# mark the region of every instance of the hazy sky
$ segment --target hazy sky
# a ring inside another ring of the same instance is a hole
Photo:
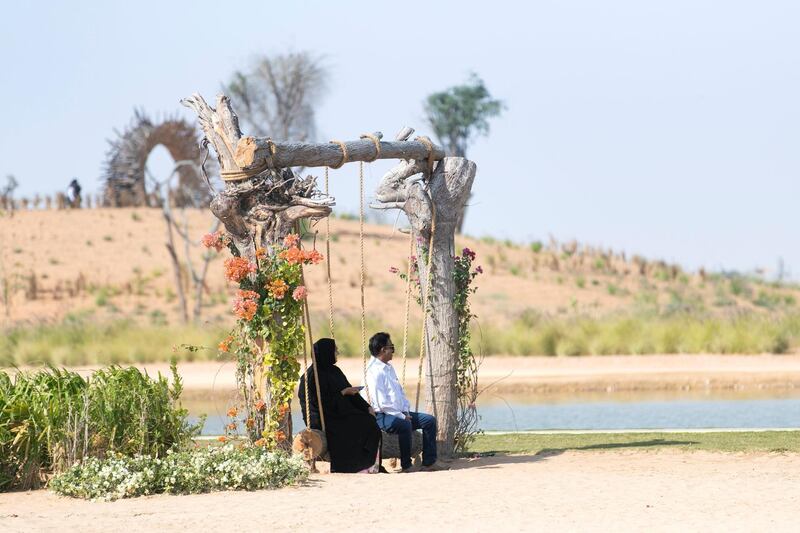
[[[699,267],[748,270],[761,265],[773,270],[780,256],[800,275],[797,204],[800,199],[800,1],[632,1],[430,2],[147,2],[14,2],[4,6],[0,26],[0,179],[10,172],[21,182],[19,194],[53,193],[76,175],[88,189],[97,189],[109,136],[129,123],[135,106],[156,115],[173,114],[195,120],[177,101],[198,90],[210,101],[234,69],[246,67],[255,54],[307,50],[323,56],[330,73],[330,90],[318,112],[319,140],[356,138],[360,133],[381,130],[388,137],[407,124],[426,134],[421,103],[427,94],[464,81],[471,70],[481,75],[491,92],[507,104],[505,115],[493,121],[490,137],[477,140],[467,154],[479,165],[474,199],[466,225],[467,233],[519,240],[556,238],[606,246]],[[358,203],[356,163],[331,173],[339,210],[356,211]],[[376,163],[367,169],[369,193],[389,163]],[[155,171],[164,173],[171,166],[163,149],[151,158]]]

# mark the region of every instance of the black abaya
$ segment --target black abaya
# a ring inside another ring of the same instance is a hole
[[[358,472],[372,466],[375,462],[381,437],[381,433],[374,416],[369,413],[369,405],[359,394],[342,396],[341,391],[351,386],[344,374],[335,364],[335,345],[333,339],[320,339],[314,346],[326,432],[327,443],[331,461],[331,472]],[[315,429],[322,429],[315,385],[313,365],[300,380],[298,395],[300,400],[300,406],[306,426]],[[308,387],[310,416],[306,417],[305,388],[306,375],[308,379]]]

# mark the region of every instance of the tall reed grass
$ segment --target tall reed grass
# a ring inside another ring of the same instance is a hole
[[[724,317],[699,316],[691,313],[660,315],[654,313],[622,314],[598,318],[583,316],[568,318],[555,318],[528,313],[504,326],[482,323],[476,326],[477,330],[473,335],[474,349],[483,354],[574,356],[582,355],[704,353],[732,354],[763,353],[781,354],[800,350],[800,314],[776,315],[746,314]]]
[[[473,321],[472,347],[475,352],[484,355],[531,355],[572,356],[597,354],[700,353],[738,354],[745,353],[784,353],[800,351],[800,313],[748,313],[724,315],[708,315],[700,311],[661,313],[643,310],[600,317],[584,316],[550,316],[530,310],[502,323]],[[109,364],[162,362],[174,357],[182,361],[213,360],[228,357],[218,352],[217,345],[227,334],[227,329],[220,326],[166,326],[140,325],[127,321],[100,324],[72,320],[61,324],[12,329],[0,337],[0,366]],[[360,317],[351,315],[335,316],[334,333],[342,357],[362,357]],[[378,331],[389,331],[400,354],[403,338],[403,325],[384,323],[369,317],[366,322],[366,338]],[[330,335],[327,314],[312,315],[312,332],[315,339]],[[420,324],[415,321],[409,328],[408,352],[412,357],[419,350]]]
[[[180,407],[181,382],[173,363],[173,385],[162,375],[152,378],[132,367],[122,368],[114,366],[95,372],[88,380],[74,372],[50,367],[33,372],[18,372],[12,376],[0,371],[0,490],[11,488],[36,488],[51,473],[60,472],[86,457],[103,457],[110,452],[126,455],[144,454],[160,458],[169,450],[187,446],[201,428],[188,423],[186,410]]]

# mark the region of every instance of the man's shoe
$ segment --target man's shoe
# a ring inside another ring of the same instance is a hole
[[[430,465],[423,465],[422,467],[422,471],[430,472],[441,471],[449,470],[449,467],[441,465],[440,463],[436,462]]]

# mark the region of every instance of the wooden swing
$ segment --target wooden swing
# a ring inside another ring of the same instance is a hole
[[[314,461],[328,459],[325,431],[326,425],[322,406],[315,354],[313,350],[313,338],[311,331],[307,297],[304,301],[304,323],[306,334],[304,341],[304,372],[306,421],[310,419],[307,354],[310,348],[311,353],[322,431],[306,427],[295,436],[292,447],[294,452],[302,454],[314,471]],[[364,234],[365,197],[364,192],[364,161],[359,161],[359,184],[360,198],[359,221],[359,245],[360,267],[359,277],[360,299],[360,315],[363,381],[368,403],[372,404],[367,379],[367,367],[368,363],[366,333]],[[418,376],[415,399],[415,411],[418,411],[423,370],[423,363],[427,350],[426,340],[428,303],[432,277],[431,262],[436,226],[436,215],[434,207],[427,260],[427,277],[426,290],[421,293],[423,311],[419,355]],[[406,292],[402,355],[402,385],[406,386],[406,368],[411,291],[412,256],[414,249],[413,235],[409,232],[409,257],[406,275]],[[329,329],[331,337],[335,339],[333,312],[333,291],[331,275],[330,232],[330,218],[325,216],[325,250]],[[381,458],[400,459],[398,436],[382,431]],[[341,147],[342,159],[338,165],[331,167],[326,166],[324,172],[324,193],[329,196],[329,168],[339,168],[347,162],[348,156],[346,145],[340,141],[330,141]],[[428,137],[417,137],[428,149],[428,167],[426,177],[431,178],[433,167],[433,145]],[[376,156],[366,162],[372,162],[380,156],[380,133],[360,135],[360,139],[369,139],[375,144]],[[419,431],[413,431],[411,456],[419,454],[422,448],[422,439]],[[305,284],[301,265],[301,283]]]

